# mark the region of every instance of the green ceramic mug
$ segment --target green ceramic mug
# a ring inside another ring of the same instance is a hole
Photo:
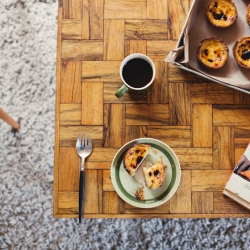
[[[121,98],[126,92],[130,90],[135,91],[141,91],[147,89],[153,83],[155,76],[155,72],[156,72],[154,63],[153,62],[149,57],[143,54],[137,53],[133,54],[131,54],[125,58],[122,62],[120,66],[120,76],[122,80],[123,84],[116,92],[115,94],[117,98]]]

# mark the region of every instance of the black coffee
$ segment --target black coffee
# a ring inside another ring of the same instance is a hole
[[[123,78],[128,85],[135,88],[140,88],[146,86],[151,80],[153,75],[153,71],[151,66],[148,62],[143,59],[137,58],[133,59],[132,59],[129,61],[127,63],[124,67],[122,73]]]

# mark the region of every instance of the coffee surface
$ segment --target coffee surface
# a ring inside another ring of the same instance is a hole
[[[138,58],[134,58],[127,62],[127,63],[124,67],[122,73],[124,79],[126,83],[132,87],[137,88],[141,88],[147,85],[151,80],[153,75],[153,71],[151,66],[148,62],[143,59]]]

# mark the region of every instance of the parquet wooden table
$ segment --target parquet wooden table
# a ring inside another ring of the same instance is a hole
[[[250,212],[222,194],[222,190],[236,163],[250,140],[250,96],[202,78],[168,64],[164,60],[169,51],[175,47],[191,4],[190,0],[59,0],[58,19],[57,74],[56,92],[54,182],[54,216],[60,218],[66,217],[77,218],[78,208],[78,193],[80,160],[74,148],[78,134],[90,134],[93,140],[94,148],[86,163],[86,177],[85,212],[82,217],[103,218],[150,218],[154,217],[167,218],[188,218],[249,217]],[[150,137],[162,140],[172,148],[179,158],[182,170],[181,183],[175,195],[163,205],[152,209],[141,209],[133,207],[120,199],[114,190],[110,178],[110,168],[112,159],[119,148],[126,142],[139,137]],[[120,99],[115,98],[114,92],[122,85],[119,75],[119,66],[124,57],[135,52],[145,53],[152,58],[156,66],[156,77],[153,87],[142,95],[127,93]]]

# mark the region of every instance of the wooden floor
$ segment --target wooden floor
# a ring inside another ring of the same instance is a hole
[[[250,212],[223,195],[222,191],[234,166],[250,140],[250,96],[181,70],[163,61],[169,52],[175,47],[191,4],[191,0],[59,0],[58,18],[57,76],[56,97],[54,201],[54,216],[59,218],[66,217],[78,218],[78,193],[80,160],[75,150],[75,145],[78,134],[90,134],[93,140],[94,148],[86,163],[86,188],[84,217],[146,218],[155,217],[180,218],[231,217],[249,217]],[[138,137],[150,137],[162,140],[174,150],[180,161],[182,172],[181,183],[175,195],[163,205],[152,209],[141,209],[133,207],[121,200],[115,192],[110,179],[110,170],[111,162],[116,152],[125,143]],[[141,95],[128,93],[118,100],[113,93],[122,85],[119,75],[120,64],[124,57],[135,52],[147,54],[154,61],[156,68],[156,78],[151,89]]]

